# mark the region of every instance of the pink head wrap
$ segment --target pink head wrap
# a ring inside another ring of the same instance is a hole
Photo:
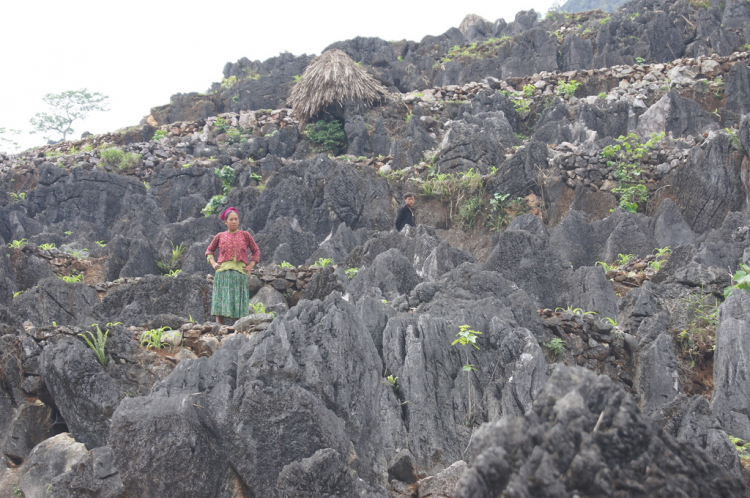
[[[220,216],[220,220],[225,221],[228,216],[231,212],[235,212],[239,217],[239,211],[234,207],[230,207],[226,209],[225,209],[221,215]]]

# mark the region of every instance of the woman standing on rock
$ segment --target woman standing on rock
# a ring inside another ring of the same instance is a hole
[[[248,232],[239,230],[239,212],[235,207],[229,207],[221,214],[220,219],[227,225],[227,230],[216,235],[206,250],[207,261],[216,271],[213,287],[211,314],[215,316],[218,324],[224,324],[224,316],[236,319],[245,316],[249,313],[249,289],[247,272],[253,268],[260,260],[260,250],[252,237]],[[214,256],[217,248],[219,252],[217,261]],[[252,256],[248,261],[248,248]]]

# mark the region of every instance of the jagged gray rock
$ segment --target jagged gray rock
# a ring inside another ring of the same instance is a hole
[[[689,493],[698,496],[744,496],[746,491],[744,482],[730,474],[705,452],[693,444],[681,442],[657,428],[640,412],[630,396],[608,378],[578,367],[558,366],[528,412],[521,418],[508,417],[482,426],[473,439],[467,460],[469,465],[459,484],[459,496],[477,498],[497,496],[505,492],[526,496],[568,496],[575,492],[599,496],[613,495],[636,496],[664,493],[672,496]]]
[[[735,289],[720,308],[719,324],[716,333],[716,348],[714,362],[714,393],[711,400],[711,409],[718,418],[722,427],[731,435],[745,439],[750,439],[750,418],[747,414],[750,398],[747,384],[744,380],[747,375],[747,341],[750,324],[747,318],[750,311],[750,294],[740,289]]]
[[[304,301],[284,316],[275,320],[269,329],[251,338],[238,335],[229,340],[210,358],[181,362],[171,376],[156,386],[150,396],[123,400],[113,418],[110,439],[124,485],[143,496],[183,496],[188,485],[192,496],[211,496],[232,477],[262,496],[275,496],[274,487],[284,466],[311,456],[318,450],[331,448],[341,455],[358,455],[351,465],[367,482],[374,482],[385,470],[386,455],[395,451],[395,444],[404,434],[395,396],[382,382],[380,361],[370,336],[351,305],[333,293],[324,301]],[[133,458],[145,447],[156,448],[154,458],[192,454],[179,475],[166,476],[143,459]],[[204,465],[205,460],[214,462],[210,473]],[[261,459],[256,449],[260,444],[264,448]],[[253,426],[251,433],[238,429]],[[200,477],[199,483],[185,476]]]

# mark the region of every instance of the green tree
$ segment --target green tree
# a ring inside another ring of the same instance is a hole
[[[74,132],[71,126],[74,121],[85,119],[91,111],[108,111],[105,101],[108,97],[97,92],[89,92],[85,87],[84,89],[67,91],[57,94],[48,94],[42,99],[51,108],[51,112],[37,113],[30,121],[36,130],[43,133],[53,131],[62,134],[62,139],[66,140],[68,135]]]

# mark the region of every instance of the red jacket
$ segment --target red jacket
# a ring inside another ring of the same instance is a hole
[[[228,231],[222,232],[216,235],[206,250],[206,256],[214,254],[218,247],[219,253],[217,262],[231,261],[235,259],[249,265],[248,254],[248,247],[252,254],[251,260],[257,264],[260,260],[260,250],[251,235],[246,231],[238,230],[232,234]]]

